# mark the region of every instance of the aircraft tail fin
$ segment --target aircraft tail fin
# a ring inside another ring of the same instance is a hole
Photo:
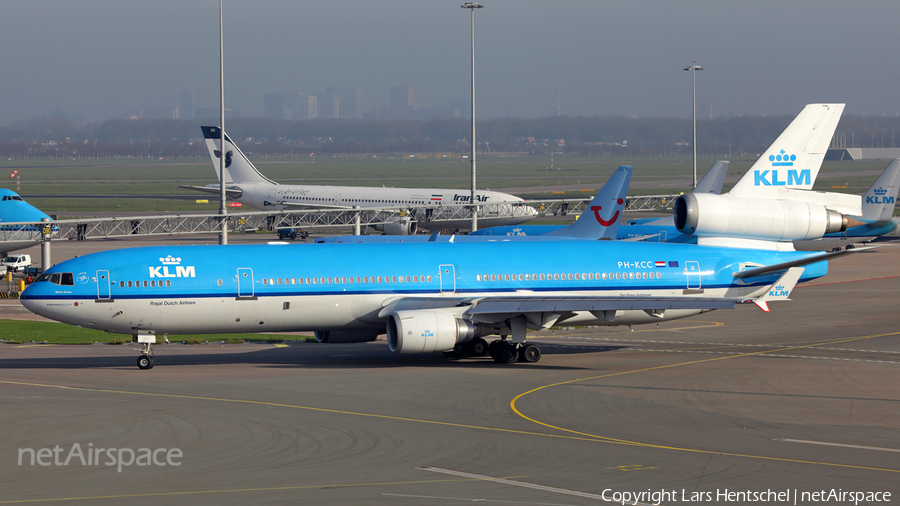
[[[867,220],[882,221],[888,221],[892,220],[893,214],[900,187],[900,159],[894,159],[866,193],[863,200],[862,207],[862,218]]]
[[[804,108],[775,141],[750,168],[729,192],[730,195],[744,197],[758,197],[768,194],[774,189],[782,188],[804,190],[811,190],[844,108],[845,104],[809,104]]]
[[[694,189],[692,193],[704,193],[721,194],[721,192],[729,163],[728,161],[717,161],[700,181]]]
[[[219,145],[221,138],[221,128],[213,126],[201,126],[206,144],[218,179],[221,152],[225,152],[225,184],[256,183],[277,184],[260,173],[226,134],[225,139],[225,150],[220,150]]]
[[[578,220],[566,227],[543,234],[545,236],[560,236],[598,239],[603,238],[615,238],[618,230],[620,219],[633,170],[633,166],[619,166]]]

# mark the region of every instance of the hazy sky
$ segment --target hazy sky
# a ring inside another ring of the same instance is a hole
[[[898,41],[900,4],[897,0],[793,0],[789,1],[653,0],[605,1],[590,0],[485,0],[475,16],[477,116],[483,119],[500,116],[537,117],[557,114],[557,87],[563,115],[690,117],[691,78],[682,68],[695,60],[706,69],[697,74],[697,102],[715,114],[794,114],[810,102],[847,102],[847,114],[900,114],[900,54]],[[176,107],[184,87],[197,87],[197,107],[218,107],[218,2],[214,0],[159,0],[144,2],[113,0],[5,0],[0,21],[0,124],[52,113],[58,107],[83,114],[89,121],[102,121],[140,107]],[[238,108],[242,116],[262,116],[264,93],[297,91],[314,94],[328,86],[364,89],[365,110],[387,105],[389,86],[412,86],[419,107],[446,106],[449,99],[469,99],[470,15],[457,0],[405,0],[308,2],[297,0],[224,0],[226,106]]]

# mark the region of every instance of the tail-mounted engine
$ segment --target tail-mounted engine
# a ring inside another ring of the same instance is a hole
[[[679,232],[689,235],[731,237],[777,241],[788,241],[820,238],[828,233],[845,231],[849,223],[848,217],[840,213],[827,209],[824,205],[813,202],[786,200],[737,198],[711,194],[692,194],[680,195],[675,203],[674,210],[675,225]]]

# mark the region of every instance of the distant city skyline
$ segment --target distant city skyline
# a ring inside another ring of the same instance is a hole
[[[681,68],[695,60],[706,69],[697,75],[698,113],[703,116],[796,114],[807,102],[847,102],[846,114],[893,115],[900,113],[895,44],[890,43],[900,11],[900,2],[884,0],[841,2],[759,0],[749,10],[745,4],[697,0],[676,3],[640,2],[609,3],[576,1],[549,3],[530,0],[493,0],[475,14],[476,62],[476,114],[478,118],[571,116],[690,117],[691,79]],[[193,114],[218,107],[218,52],[212,40],[218,40],[218,10],[210,1],[162,0],[151,3],[125,3],[108,0],[9,0],[0,19],[0,54],[5,78],[0,81],[0,125],[35,117],[54,115],[94,122],[133,115],[187,117],[189,105],[181,102],[184,90],[193,88]],[[454,108],[451,102],[468,104],[469,56],[469,14],[456,2],[416,2],[411,0],[311,3],[275,0],[250,3],[225,1],[225,106],[242,117],[264,117],[265,93],[314,95],[327,89],[364,90],[362,103],[355,106],[365,114],[390,106],[392,87],[412,87],[416,110]],[[317,117],[322,117],[323,103],[318,102]]]

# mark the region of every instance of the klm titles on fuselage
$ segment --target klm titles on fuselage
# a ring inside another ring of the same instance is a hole
[[[180,257],[176,258],[169,255],[166,257],[158,259],[164,265],[153,267],[154,266],[149,267],[149,277],[153,278],[196,277],[194,266],[184,266],[180,265],[181,259]],[[170,272],[169,267],[174,267],[176,272]]]

